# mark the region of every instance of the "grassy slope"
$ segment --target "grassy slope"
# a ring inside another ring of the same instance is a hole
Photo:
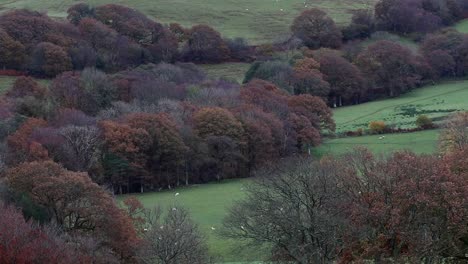
[[[237,180],[225,181],[221,183],[213,183],[194,186],[186,188],[180,188],[175,191],[170,190],[158,193],[147,193],[137,196],[146,208],[151,208],[159,204],[165,207],[183,206],[189,208],[195,221],[198,223],[199,227],[207,236],[210,249],[212,253],[224,257],[224,261],[238,261],[257,260],[262,258],[262,253],[250,250],[245,248],[237,251],[238,246],[242,244],[238,241],[225,240],[216,235],[216,230],[219,230],[223,218],[226,212],[226,208],[231,205],[234,201],[243,198],[242,186],[249,180],[245,179],[243,180]],[[175,197],[175,192],[180,192],[179,196]],[[125,196],[121,196],[117,199],[123,200]],[[214,232],[211,227],[216,229]]]
[[[458,31],[464,33],[468,33],[468,19],[466,19],[456,24],[455,27]]]
[[[222,63],[224,64],[208,65],[200,65],[209,77],[216,78],[227,78],[232,80],[236,80],[238,83],[242,83],[245,75],[251,64],[245,63]]]
[[[330,154],[334,155],[352,151],[354,147],[360,146],[365,147],[377,154],[385,154],[399,150],[410,150],[417,153],[433,153],[437,147],[436,143],[439,135],[439,130],[427,130],[423,131],[410,133],[392,134],[387,134],[384,139],[379,139],[381,135],[373,135],[358,137],[350,137],[333,139],[325,141],[324,144],[319,147],[315,150],[315,155],[320,156]]]
[[[0,94],[4,93],[6,90],[10,88],[16,78],[17,77],[0,76]]]
[[[425,114],[435,119],[443,117],[452,112],[462,110],[468,110],[468,102],[466,99],[468,96],[468,81],[453,81],[435,85],[430,85],[413,91],[397,98],[371,102],[355,106],[350,106],[334,109],[334,115],[337,125],[337,131],[339,132],[351,130],[355,130],[359,128],[367,128],[370,121],[378,120],[382,120],[389,124],[399,127],[413,127],[417,116],[421,114]]]
[[[98,5],[109,3],[123,4],[142,11],[159,21],[166,23],[177,22],[187,26],[203,23],[208,24],[214,27],[227,37],[243,37],[255,43],[269,42],[287,34],[290,25],[294,17],[298,15],[302,10],[313,7],[317,7],[326,11],[339,23],[347,23],[351,16],[350,11],[365,8],[370,4],[374,4],[377,0],[221,0],[105,0],[87,0],[87,4]],[[46,11],[52,16],[65,17],[67,8],[77,2],[74,0],[0,0],[0,9],[26,8]]]

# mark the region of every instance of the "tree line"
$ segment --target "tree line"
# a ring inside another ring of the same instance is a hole
[[[88,68],[81,72],[66,72],[56,77],[48,87],[43,87],[30,77],[19,77],[4,97],[1,137],[4,141],[3,162],[10,168],[25,162],[52,160],[63,165],[66,169],[79,172],[88,172],[94,182],[108,186],[116,193],[139,192],[238,177],[248,177],[252,171],[266,163],[291,155],[309,152],[311,148],[320,144],[323,133],[334,131],[335,127],[331,111],[321,98],[309,95],[290,95],[269,82],[254,80],[243,86],[219,80],[208,80],[201,71],[192,64],[160,64],[144,66],[112,75],[108,75],[96,69]]]

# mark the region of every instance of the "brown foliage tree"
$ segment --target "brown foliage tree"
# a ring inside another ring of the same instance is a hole
[[[48,158],[47,150],[38,143],[30,140],[32,133],[38,128],[46,126],[47,122],[41,119],[30,118],[25,121],[17,131],[8,137],[7,142],[9,150],[9,162],[12,164],[18,164],[25,161],[42,160]]]
[[[197,25],[191,28],[187,43],[186,50],[184,56],[187,60],[197,62],[206,62],[217,63],[225,61],[229,58],[229,50],[226,44],[219,33],[210,27],[206,25]]]
[[[231,138],[239,142],[242,142],[244,132],[241,124],[229,110],[221,108],[215,107],[207,107],[201,109],[195,113],[193,118],[195,126],[195,130],[199,137],[205,138],[211,136],[226,136]]]
[[[72,67],[71,59],[67,52],[61,47],[48,42],[42,42],[37,45],[34,49],[31,56],[32,63],[31,61],[30,69],[36,74],[47,77],[54,77],[60,73],[70,71]]]
[[[16,41],[11,37],[2,29],[0,29],[0,67],[4,69],[6,68],[13,69],[20,69],[21,65],[23,65],[25,58],[26,51],[24,46],[20,42]]]
[[[321,47],[338,48],[341,46],[341,41],[342,37],[341,32],[335,24],[335,22],[323,11],[314,8],[302,12],[299,16],[295,18],[291,28],[291,30],[295,36],[302,40],[306,46],[312,49],[317,49]]]
[[[115,203],[109,194],[91,180],[86,173],[77,173],[68,171],[59,165],[51,161],[24,163],[6,172],[8,185],[16,191],[28,194],[34,202],[47,208],[57,223],[68,232],[76,232],[93,236],[99,238],[104,246],[109,246],[122,261],[129,261],[133,259],[135,246],[138,242],[135,231],[129,218]]]

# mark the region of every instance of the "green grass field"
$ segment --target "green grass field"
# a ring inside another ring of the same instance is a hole
[[[329,155],[337,155],[352,151],[354,147],[361,146],[367,148],[376,154],[387,154],[399,150],[409,150],[414,152],[427,154],[434,153],[437,149],[437,141],[439,134],[439,130],[428,130],[424,131],[410,133],[386,134],[384,139],[379,139],[382,135],[371,135],[359,137],[349,137],[327,140],[313,152],[318,156]]]
[[[240,180],[230,180],[219,183],[213,183],[193,186],[185,188],[179,188],[175,191],[171,190],[155,193],[146,193],[137,196],[146,208],[152,208],[158,205],[165,207],[169,207],[182,206],[189,209],[194,219],[197,223],[201,231],[207,236],[210,250],[212,254],[223,257],[225,261],[231,262],[238,261],[253,261],[261,259],[264,256],[262,252],[258,252],[248,248],[242,247],[242,242],[223,239],[215,233],[219,230],[227,209],[234,201],[243,198],[243,185],[249,181],[247,178]],[[119,196],[117,200],[122,201],[126,196]],[[180,193],[177,197],[173,194]],[[216,228],[213,232],[212,227]]]
[[[327,12],[339,23],[346,23],[350,20],[352,10],[367,8],[374,4],[377,0],[117,0],[89,0],[83,1],[95,6],[110,3],[122,4],[140,10],[155,19],[164,23],[177,22],[185,26],[204,23],[212,26],[218,30],[226,37],[243,37],[254,43],[270,42],[283,37],[288,34],[290,23],[303,10],[314,7],[320,8]],[[42,11],[47,11],[50,16],[65,17],[67,8],[76,3],[76,0],[0,0],[0,10],[7,10],[21,8],[25,8]]]
[[[468,33],[468,19],[466,19],[456,24],[455,27],[458,31],[464,33]]]
[[[245,63],[222,63],[224,64],[206,65],[199,65],[207,74],[209,77],[217,79],[218,78],[225,78],[236,81],[241,84],[245,75],[251,64]]]
[[[437,121],[453,112],[463,110],[468,110],[468,81],[451,81],[436,85],[431,85],[421,88],[416,89],[397,98],[370,102],[354,106],[341,107],[334,110],[334,116],[337,126],[337,132],[349,131],[353,131],[359,128],[366,129],[371,121],[381,120],[385,121],[387,125],[391,125],[404,128],[415,127],[415,121],[418,116],[422,114],[427,115]]]
[[[15,81],[16,77],[0,76],[0,95],[3,94],[6,90],[10,88],[14,81]]]

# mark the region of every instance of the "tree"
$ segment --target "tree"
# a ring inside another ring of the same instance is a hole
[[[18,164],[27,161],[39,160],[43,160],[48,158],[47,150],[38,143],[30,140],[32,133],[38,128],[46,126],[47,122],[41,119],[29,118],[21,125],[17,131],[8,137],[7,142],[9,150],[9,159],[8,159],[11,164]]]
[[[465,148],[468,144],[468,132],[467,128],[468,124],[468,112],[462,112],[453,115],[450,117],[445,125],[445,129],[443,131],[440,135],[439,141],[440,143],[440,147],[442,151],[459,151]]]
[[[0,262],[5,264],[22,263],[44,263],[63,264],[73,262],[80,262],[86,260],[85,252],[81,252],[81,256],[75,253],[72,247],[66,244],[66,242],[62,237],[54,236],[47,227],[41,227],[30,221],[25,220],[20,210],[10,205],[6,205],[0,202],[0,207],[2,211],[0,215]]]
[[[32,58],[30,69],[36,74],[47,77],[54,77],[60,73],[71,70],[72,66],[71,59],[67,52],[61,47],[48,42],[40,42],[34,49],[31,56]]]
[[[341,42],[342,36],[340,31],[333,20],[323,11],[314,8],[302,12],[299,16],[295,18],[291,27],[291,30],[295,36],[303,41],[306,46],[312,49],[317,49],[321,47],[338,48],[341,46]]]
[[[331,110],[321,98],[309,95],[299,95],[290,97],[288,101],[288,105],[291,111],[296,114],[306,117],[317,130],[324,130],[335,131],[335,123],[332,117],[333,114]]]
[[[324,75],[320,71],[320,64],[315,60],[311,58],[306,58],[297,61],[294,67],[293,80],[293,94],[297,95],[300,94],[308,94],[322,97],[327,98],[330,92],[330,87],[329,83],[324,80]]]
[[[10,36],[9,37],[8,33],[4,31],[6,30],[0,29],[0,68],[20,69],[25,61],[25,57],[26,51],[24,45],[19,42],[15,40]]]
[[[130,189],[132,184],[131,180],[135,173],[142,172],[148,160],[147,151],[152,145],[152,139],[148,132],[142,128],[133,128],[126,124],[122,124],[110,121],[101,121],[100,126],[102,131],[104,155],[103,160],[106,175],[112,185],[119,188],[119,193],[123,192],[122,188],[125,186]],[[136,179],[141,185],[141,181],[140,177],[136,177]]]
[[[329,52],[324,54],[319,57],[320,66],[320,70],[323,74],[326,81],[330,84],[330,92],[329,97],[333,103],[334,107],[343,105],[343,103],[358,103],[365,90],[365,81],[359,69],[354,65],[342,57]]]
[[[378,22],[384,29],[395,32],[405,34],[416,32],[424,33],[433,31],[439,28],[442,24],[441,18],[435,14],[425,9],[424,4],[422,0],[412,0],[408,1],[398,0],[382,0],[377,3],[375,7],[375,15]]]
[[[91,126],[67,126],[61,128],[59,133],[64,139],[64,144],[62,147],[64,150],[65,157],[61,157],[68,169],[75,171],[89,171],[98,161],[100,153],[100,146],[101,142],[100,137],[100,132],[97,127]]]
[[[206,138],[210,136],[227,136],[240,143],[243,138],[243,130],[241,124],[229,110],[221,108],[215,107],[206,107],[201,109],[195,113],[193,118],[197,135],[203,138]]]
[[[463,242],[467,234],[466,219],[463,215],[468,213],[466,205],[468,201],[463,193],[467,190],[466,174],[452,172],[448,162],[436,156],[418,156],[409,152],[397,153],[385,159],[376,159],[367,151],[357,150],[347,156],[344,161],[354,173],[346,173],[343,179],[343,188],[346,192],[346,202],[343,206],[352,227],[347,235],[350,240],[346,239],[348,262],[371,259],[377,262],[389,260],[400,262],[404,261],[415,262],[438,262],[452,258],[459,259],[465,259],[466,247]]]
[[[341,199],[335,174],[339,172],[337,167],[326,164],[321,166],[316,162],[305,159],[300,159],[293,162],[289,161],[276,165],[262,171],[254,181],[245,187],[247,195],[244,200],[236,203],[229,211],[223,222],[223,229],[222,234],[231,238],[252,239],[252,246],[270,242],[272,246],[272,259],[279,261],[291,261],[299,263],[327,263],[333,261],[337,256],[342,246],[338,238],[343,229],[345,221],[334,209]]]
[[[376,27],[373,12],[370,10],[361,9],[363,10],[358,10],[354,12],[350,24],[342,30],[344,40],[363,39],[369,37],[374,32]]]
[[[161,184],[162,180],[158,178],[165,174],[165,185],[170,187],[176,184],[179,185],[179,169],[182,165],[186,150],[186,147],[180,134],[177,126],[169,115],[163,113],[155,114],[136,113],[124,117],[129,125],[135,129],[145,129],[152,139],[152,146],[150,146],[148,156],[150,169],[154,174],[155,179],[153,183]],[[170,179],[170,173],[176,173],[177,179]]]
[[[124,262],[133,260],[135,246],[138,240],[130,219],[114,202],[110,195],[90,179],[86,173],[71,172],[51,161],[38,162],[24,163],[6,172],[7,182],[13,190],[27,194],[37,204],[45,207],[56,222],[66,231],[71,233],[76,232],[90,235],[101,240],[102,245],[111,247],[115,255]]]
[[[139,254],[139,258],[143,263],[160,264],[193,263],[198,264],[211,263],[206,244],[204,238],[191,218],[189,213],[186,209],[179,207],[170,208],[163,214],[160,208],[155,209],[147,216],[148,229],[142,236],[144,240]]]
[[[79,3],[70,7],[67,11],[67,18],[72,24],[77,25],[78,25],[83,18],[90,17],[94,17],[94,14],[95,10],[87,4],[85,3]]]
[[[30,77],[20,77],[15,80],[10,90],[7,91],[6,96],[15,98],[22,97],[31,96],[41,98],[45,96],[46,94],[46,89],[38,84],[37,81]]]
[[[290,93],[294,93],[294,87],[292,87],[292,81],[294,72],[293,69],[289,63],[277,60],[272,61],[260,62],[254,62],[247,73],[243,82],[247,83],[254,79],[259,79],[271,82],[277,86]]]
[[[184,56],[186,60],[190,61],[206,63],[217,63],[225,61],[229,58],[229,50],[226,44],[217,31],[206,25],[197,25],[191,28],[187,43],[186,50]]]
[[[409,49],[402,46],[394,42],[383,40],[384,41],[379,41],[367,47],[364,51],[360,53],[357,59],[357,65],[368,79],[370,83],[370,87],[375,90],[383,90],[390,97],[398,95],[414,88],[419,84],[422,78],[421,74],[418,72],[419,66],[416,58]]]
[[[262,80],[254,79],[242,87],[240,93],[240,97],[243,102],[250,104],[255,105],[259,107],[264,111],[268,113],[273,113],[281,119],[283,120],[287,118],[288,110],[288,94],[284,91],[280,89],[272,83]]]

